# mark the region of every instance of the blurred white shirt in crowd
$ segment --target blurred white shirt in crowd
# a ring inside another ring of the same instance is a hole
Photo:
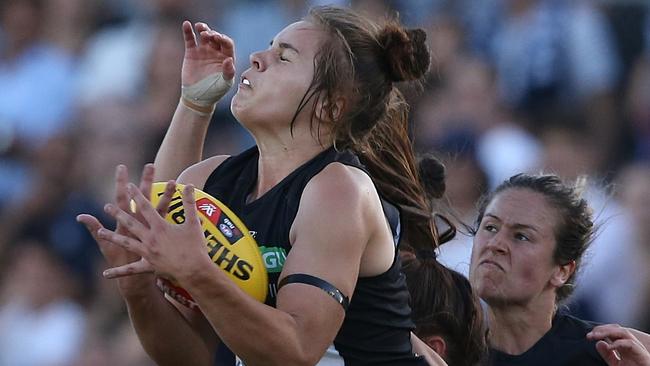
[[[85,314],[80,306],[70,301],[60,301],[46,305],[43,309],[31,309],[17,302],[10,303],[0,309],[0,366],[58,366],[71,365],[79,354],[83,343],[86,320]]]

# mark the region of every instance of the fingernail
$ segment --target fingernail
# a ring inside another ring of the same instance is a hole
[[[104,270],[106,271],[103,271],[102,275],[105,277],[110,278],[111,272],[108,270]]]
[[[104,207],[104,211],[108,213],[109,212],[111,211],[111,204],[106,204]]]

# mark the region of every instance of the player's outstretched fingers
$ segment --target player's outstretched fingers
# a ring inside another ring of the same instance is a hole
[[[230,58],[225,59],[223,63],[223,74],[224,80],[231,80],[233,79],[235,75],[235,71],[234,60],[232,57],[228,57]]]
[[[185,49],[189,49],[193,48],[197,46],[197,42],[196,38],[192,24],[188,21],[187,20],[183,22],[182,27],[184,41]]]
[[[197,22],[196,24],[195,22],[194,28],[197,34],[199,34],[204,31],[209,31],[211,30],[209,26],[206,23],[202,22]]]
[[[121,266],[113,268],[108,269],[103,272],[103,277],[111,279],[127,276],[141,274],[149,273],[153,273],[154,271],[153,267],[147,261],[143,260],[138,261]]]
[[[234,56],[234,42],[231,38],[224,34],[220,34],[220,36],[221,46],[224,53],[229,55]]]
[[[95,241],[99,241],[99,238],[97,234],[98,230],[102,229],[103,225],[100,223],[98,219],[91,215],[87,214],[81,214],[76,217],[77,222],[82,223],[86,228],[89,232]]]
[[[182,196],[184,212],[185,212],[185,224],[188,225],[200,226],[200,220],[198,216],[195,197],[194,192],[194,186],[191,184],[187,184],[183,189]]]
[[[130,211],[130,202],[127,189],[127,185],[129,182],[128,168],[124,165],[121,164],[116,167],[115,178],[115,198],[117,206],[121,209],[125,211]]]
[[[127,188],[131,197],[135,203],[137,210],[144,220],[144,222],[150,229],[162,223],[164,223],[164,219],[161,218],[159,213],[151,204],[148,198],[144,196],[142,192],[133,184],[129,184]],[[140,239],[144,239],[145,232],[143,230],[141,234],[135,233]],[[140,230],[140,226],[136,229]]]
[[[167,215],[172,198],[174,193],[176,189],[176,182],[173,180],[171,180],[166,183],[164,191],[159,200],[156,206],[156,210],[161,217],[165,217]]]
[[[222,47],[221,40],[219,33],[215,31],[206,31],[205,34],[206,38],[205,42],[209,43],[214,49],[218,51],[222,51]]]
[[[120,246],[131,252],[136,254],[140,256],[146,256],[146,250],[144,246],[138,241],[134,239],[124,235],[118,234],[112,231],[105,228],[100,228],[97,232],[98,238],[112,243]]]
[[[154,178],[155,169],[154,168],[154,164],[148,163],[143,168],[141,179],[139,187],[145,197],[151,197],[151,190]]]
[[[146,227],[139,221],[130,214],[123,210],[112,204],[106,204],[104,207],[104,211],[116,219],[119,225],[122,225],[130,233],[141,239],[145,236],[148,231]],[[142,208],[138,207],[137,209],[139,210]]]
[[[207,30],[206,30],[199,32],[199,39],[201,44],[204,45],[210,44],[214,47],[219,51],[220,49],[220,45],[212,43],[212,39],[211,32]]]

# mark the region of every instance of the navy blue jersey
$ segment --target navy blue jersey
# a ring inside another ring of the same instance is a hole
[[[559,314],[554,317],[552,327],[535,345],[521,355],[511,355],[492,349],[490,351],[490,360],[489,365],[500,366],[540,366],[544,365],[571,366],[577,365],[584,366],[607,366],[606,362],[599,355],[595,347],[596,342],[587,340],[585,335],[598,324],[581,320],[572,316],[564,314]]]
[[[225,203],[248,227],[258,244],[269,275],[269,293],[265,303],[275,307],[278,279],[285,260],[291,249],[289,232],[299,207],[302,192],[309,181],[329,164],[337,162],[366,171],[355,154],[349,151],[336,151],[333,147],[325,150],[295,170],[262,196],[251,202],[247,200],[257,181],[259,151],[256,146],[238,155],[227,159],[210,175],[203,190]],[[399,211],[391,204],[382,199],[383,208],[396,240],[396,254],[392,266],[385,272],[376,276],[359,278],[342,326],[326,356],[329,365],[426,365],[424,360],[413,355],[410,340],[410,333],[414,326],[410,318],[409,296],[397,253],[397,240],[399,236]],[[336,261],[334,253],[329,260]]]

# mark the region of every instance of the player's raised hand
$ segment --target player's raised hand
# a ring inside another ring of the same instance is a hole
[[[188,21],[184,21],[182,27],[185,46],[185,53],[182,70],[182,84],[185,86],[193,85],[208,76],[222,71],[224,80],[232,80],[235,74],[234,60],[235,56],[234,43],[228,36],[219,33],[213,30],[205,23],[200,22],[193,25]]]

